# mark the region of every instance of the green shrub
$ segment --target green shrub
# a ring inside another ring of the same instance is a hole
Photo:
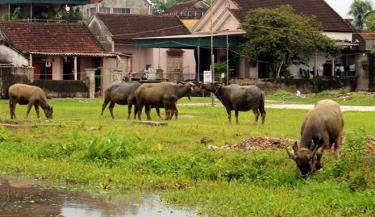
[[[121,137],[115,133],[111,131],[106,137],[102,138],[96,138],[92,139],[87,143],[83,152],[83,158],[87,160],[95,160],[111,164],[116,162],[122,159],[126,159],[132,155],[135,148],[134,146],[135,140],[129,137]]]
[[[354,191],[358,191],[363,190],[366,188],[367,184],[366,178],[363,172],[361,171],[355,171],[350,181],[349,186],[350,190],[354,192]]]
[[[353,171],[357,170],[363,166],[367,143],[367,137],[364,130],[358,130],[353,133],[349,134],[346,139],[346,143],[342,147],[340,158],[327,166],[327,169],[326,173],[328,176],[332,176],[337,178],[342,177],[346,177]]]

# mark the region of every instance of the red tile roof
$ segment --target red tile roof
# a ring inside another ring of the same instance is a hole
[[[190,34],[190,32],[176,16],[145,15],[125,14],[97,14],[97,17],[101,20],[111,33],[113,38],[115,42],[120,42],[127,43],[132,42],[135,38],[163,36],[178,35]]]
[[[315,16],[322,26],[324,31],[329,32],[353,32],[353,28],[339,15],[323,0],[231,0],[239,6],[240,10],[232,10],[235,16],[242,22],[250,10],[260,8],[273,8],[288,4],[292,6],[296,11],[304,15],[311,16],[311,15]]]
[[[164,12],[163,14],[176,15],[182,19],[200,19],[205,12],[207,11],[208,7],[202,0],[192,0],[190,1],[178,3],[173,6]]]
[[[15,46],[19,50],[24,53],[103,53],[104,51],[100,44],[90,32],[86,26],[82,24],[72,23],[43,23],[11,22],[0,22],[0,29],[5,35],[9,42]]]
[[[359,33],[360,36],[365,40],[375,40],[375,33]]]

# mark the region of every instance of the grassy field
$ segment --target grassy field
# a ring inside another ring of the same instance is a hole
[[[369,106],[375,106],[375,94],[366,92],[349,92],[345,89],[341,89],[337,90],[333,90],[325,91],[319,93],[313,94],[306,94],[301,97],[298,97],[293,93],[282,90],[280,90],[271,95],[268,95],[265,99],[270,100],[277,102],[287,103],[308,104],[314,104],[320,100],[325,99],[332,99],[336,101],[342,105],[346,105]]]
[[[348,112],[344,114],[346,142],[340,160],[334,161],[332,152],[324,155],[324,170],[306,179],[300,179],[293,161],[288,159],[285,150],[270,150],[249,152],[237,150],[209,150],[201,143],[202,139],[209,141],[209,145],[222,146],[226,143],[237,143],[253,135],[298,139],[300,126],[307,111],[267,110],[266,125],[255,125],[253,113],[240,113],[240,125],[228,125],[225,110],[220,107],[195,107],[179,106],[180,119],[168,122],[168,126],[154,126],[140,125],[125,119],[127,111],[126,107],[116,106],[115,111],[116,120],[112,120],[107,110],[102,118],[100,114],[101,100],[90,100],[68,99],[66,100],[51,100],[55,112],[53,121],[48,122],[36,120],[34,110],[27,121],[23,120],[26,107],[17,106],[18,123],[27,125],[26,127],[10,128],[0,128],[0,171],[5,175],[21,175],[79,186],[91,191],[114,191],[139,190],[159,192],[164,200],[170,203],[196,209],[198,213],[213,216],[375,216],[375,157],[366,153],[367,146],[366,136],[375,136],[375,113],[367,112]],[[0,113],[3,123],[12,123],[9,119],[8,102],[3,100],[0,104]],[[201,98],[197,99],[190,101],[183,98],[183,102],[202,102]],[[153,112],[153,118],[157,120]]]

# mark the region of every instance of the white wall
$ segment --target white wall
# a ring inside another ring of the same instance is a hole
[[[353,36],[352,33],[348,33],[332,32],[324,32],[323,34],[334,40],[341,41],[351,41],[353,40]]]
[[[28,66],[29,62],[28,61],[23,55],[8,47],[2,44],[1,46],[0,44],[0,60],[3,62],[10,63],[16,66]]]

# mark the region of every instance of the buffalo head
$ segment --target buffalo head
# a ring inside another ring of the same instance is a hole
[[[204,83],[206,84],[202,84],[201,88],[206,90],[210,92],[216,93],[222,86],[222,84],[216,83]]]
[[[43,108],[45,115],[47,119],[53,119],[53,107],[51,106],[45,106],[47,107]]]
[[[310,173],[314,171],[316,167],[315,166],[317,159],[316,154],[320,146],[316,145],[315,144],[313,140],[312,143],[312,147],[314,147],[313,150],[308,149],[308,148],[299,147],[296,141],[293,146],[293,153],[291,153],[288,149],[287,152],[288,154],[291,159],[295,161],[298,168],[299,169],[302,176],[305,177]]]

